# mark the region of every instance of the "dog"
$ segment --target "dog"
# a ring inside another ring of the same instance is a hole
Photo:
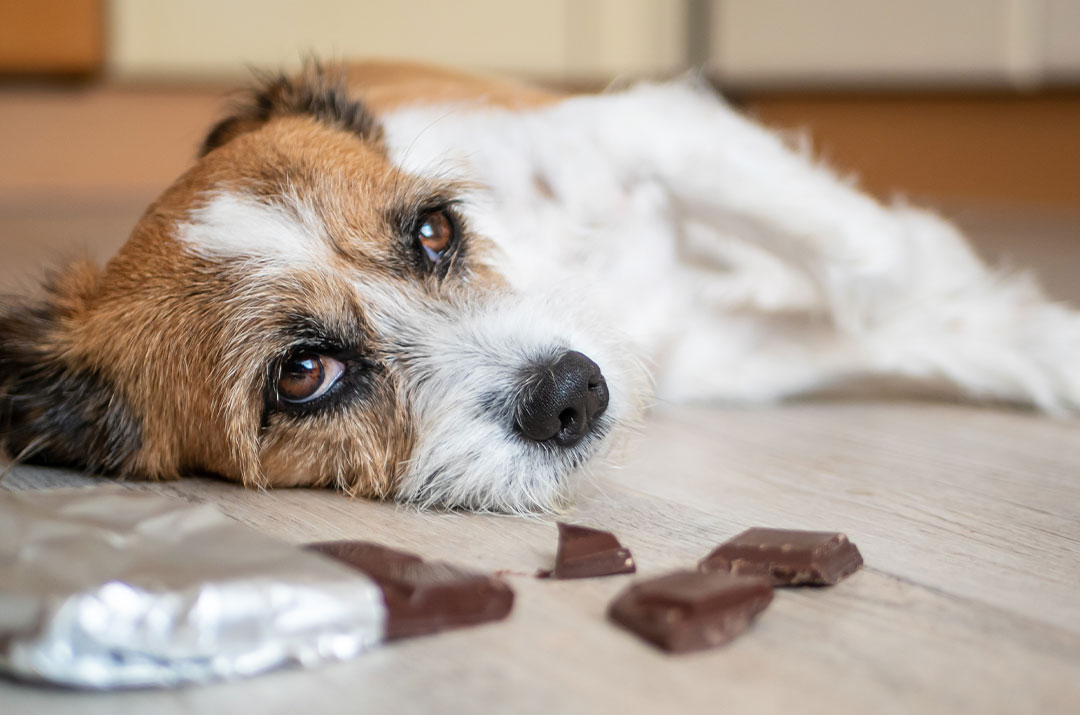
[[[174,479],[190,473],[212,473],[253,487],[332,486],[355,496],[396,499],[424,506],[512,512],[557,509],[571,498],[577,475],[608,453],[653,399],[758,404],[861,381],[894,379],[971,398],[1027,404],[1057,414],[1080,408],[1080,318],[1045,299],[1031,279],[994,272],[980,261],[954,227],[933,214],[903,205],[882,205],[810,158],[808,152],[744,117],[699,81],[644,83],[598,94],[566,94],[419,65],[371,62],[328,71],[312,64],[296,75],[261,79],[244,102],[209,132],[195,163],[147,209],[121,251],[101,270],[80,262],[53,274],[39,298],[9,300],[0,314],[0,431],[11,458],[133,478]]]

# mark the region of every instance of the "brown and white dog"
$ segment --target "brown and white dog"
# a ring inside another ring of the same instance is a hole
[[[620,92],[570,96],[418,66],[367,62],[336,73],[316,69],[259,83],[248,102],[210,131],[197,162],[145,212],[124,248],[101,270],[80,263],[57,273],[39,301],[10,301],[0,314],[0,433],[12,458],[132,477],[166,479],[207,471],[254,486],[332,485],[355,495],[500,511],[544,510],[565,501],[578,474],[644,406],[653,387],[663,399],[762,402],[866,377],[907,378],[982,398],[1024,402],[1062,413],[1080,408],[1080,318],[1044,300],[1030,281],[996,274],[981,264],[952,227],[931,214],[872,201],[695,83],[641,84]],[[650,386],[641,362],[650,362],[656,385]]]

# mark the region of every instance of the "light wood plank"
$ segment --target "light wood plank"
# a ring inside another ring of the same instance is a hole
[[[888,563],[889,572],[940,589],[1041,618],[1062,619],[1080,629],[1080,447],[1077,420],[1056,421],[1024,413],[954,405],[888,404],[795,405],[776,410],[726,411],[703,408],[672,410],[654,425],[649,444],[679,443],[679,451],[643,448],[635,468],[626,472],[624,483],[650,494],[694,505],[732,520],[738,528],[758,523],[845,530],[856,535],[870,563]]]

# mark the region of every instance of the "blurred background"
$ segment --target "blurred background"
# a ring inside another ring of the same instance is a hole
[[[817,154],[884,200],[899,196],[936,207],[961,224],[990,256],[1037,266],[1052,296],[1080,300],[1080,120],[1080,0],[444,0],[0,0],[0,290],[35,283],[44,264],[80,254],[105,259],[121,243],[145,205],[189,164],[205,129],[220,115],[227,92],[245,81],[250,68],[290,68],[308,54],[334,59],[370,57],[420,59],[483,72],[506,73],[556,87],[593,90],[636,77],[671,77],[690,70],[702,72],[741,107],[776,129],[805,132]]]

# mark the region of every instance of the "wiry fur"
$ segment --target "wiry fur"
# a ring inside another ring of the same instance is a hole
[[[65,276],[55,278],[46,286],[45,297],[37,301],[17,301],[0,315],[0,433],[7,448],[25,461],[82,467],[99,472],[132,473],[134,457],[141,445],[141,424],[114,385],[91,364],[70,354],[65,325],[80,319],[96,272],[92,267],[82,264],[70,267]]]
[[[1030,404],[1055,413],[1080,411],[1080,315],[1047,301],[1030,278],[991,270],[975,256],[956,229],[935,215],[900,204],[884,207],[779,137],[735,112],[707,88],[686,81],[640,85],[615,94],[575,97],[526,113],[466,105],[404,106],[382,116],[391,157],[408,170],[421,173],[437,168],[483,185],[469,201],[473,225],[499,241],[500,267],[513,285],[526,292],[560,281],[589,281],[591,309],[610,319],[654,365],[659,396],[664,399],[760,403],[866,378],[904,378],[970,397]]]
[[[570,300],[551,294],[510,294],[501,290],[452,296],[440,301],[405,300],[390,286],[357,285],[383,340],[388,366],[408,400],[416,428],[416,443],[396,489],[398,498],[424,506],[451,504],[476,510],[514,512],[556,507],[567,502],[574,484],[568,478],[599,453],[642,412],[647,388],[644,369],[633,355],[620,347],[620,337]],[[611,390],[611,402],[591,434],[572,450],[530,441],[513,430],[516,399],[529,387],[526,368],[553,362],[571,349],[584,352],[601,365]]]
[[[555,508],[570,496],[575,479],[642,410],[650,392],[639,355],[650,362],[663,399],[756,403],[868,378],[902,378],[973,397],[1028,403],[1053,412],[1080,412],[1080,317],[1046,301],[1032,282],[986,268],[951,225],[915,208],[881,205],[694,83],[646,84],[608,95],[561,97],[420,68],[377,66],[350,74],[350,90],[317,69],[260,84],[252,100],[210,132],[201,160],[148,210],[127,244],[101,275],[73,268],[39,307],[9,306],[0,316],[0,425],[9,450],[94,470],[163,479],[206,470],[256,486],[331,485],[355,495],[396,498],[417,504],[515,512]],[[610,405],[590,435],[571,449],[530,441],[514,428],[516,398],[530,388],[530,372],[575,349],[599,363],[611,391]],[[275,367],[295,347],[332,351],[349,366],[342,383],[313,411],[280,404]],[[462,238],[436,267],[426,263],[409,226],[435,207],[453,213]]]
[[[328,71],[316,63],[309,63],[299,77],[265,74],[244,100],[237,103],[229,117],[222,120],[211,129],[201,147],[199,156],[203,156],[241,134],[252,130],[276,117],[293,116],[311,116],[330,126],[353,133],[359,138],[376,143],[381,140],[381,126],[361,101],[348,96],[345,74],[339,70]]]

